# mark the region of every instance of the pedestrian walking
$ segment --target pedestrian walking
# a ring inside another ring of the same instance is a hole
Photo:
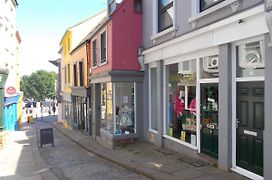
[[[56,109],[55,105],[53,105],[52,110],[54,115],[55,115]]]

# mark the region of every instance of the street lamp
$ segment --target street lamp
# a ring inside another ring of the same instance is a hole
[[[0,131],[3,131],[5,126],[4,119],[4,91],[6,80],[8,75],[8,71],[9,70],[5,69],[0,68]]]

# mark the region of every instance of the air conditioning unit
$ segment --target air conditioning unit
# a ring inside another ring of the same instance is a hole
[[[219,65],[219,61],[218,57],[213,57],[209,59],[208,66],[209,69],[217,69]]]
[[[194,71],[190,62],[191,61],[181,61],[183,62],[179,62],[178,65],[178,73],[181,74],[193,74]]]

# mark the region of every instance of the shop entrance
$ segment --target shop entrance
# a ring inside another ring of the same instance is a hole
[[[236,160],[237,166],[241,167],[252,172],[262,176],[263,174],[263,141],[264,119],[264,82],[238,82],[237,85],[237,139],[237,143],[236,154],[237,152]]]
[[[201,152],[202,152],[216,158],[218,158],[218,103],[218,84],[216,83],[210,83],[206,84],[201,84],[201,108],[200,106],[201,114]]]

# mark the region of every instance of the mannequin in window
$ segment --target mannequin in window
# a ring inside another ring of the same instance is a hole
[[[190,107],[190,113],[194,115],[196,115],[196,98],[193,98],[190,103],[189,109]]]
[[[185,94],[184,90],[180,90],[178,95],[176,97],[175,103],[175,107],[176,117],[178,118],[182,116],[182,112],[183,114],[185,110],[185,99],[184,101]]]
[[[182,124],[181,120],[182,116],[185,111],[185,102],[184,98],[185,94],[184,90],[179,90],[181,91],[176,91],[178,92],[175,99],[174,109],[175,113],[175,116],[173,120],[173,136],[177,138],[179,138],[181,133],[182,128]]]

